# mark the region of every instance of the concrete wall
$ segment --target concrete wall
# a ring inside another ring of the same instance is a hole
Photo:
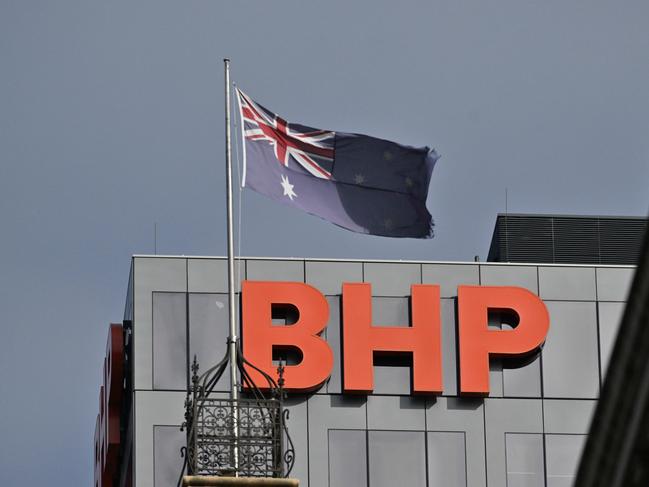
[[[422,485],[511,487],[534,486],[558,487],[571,485],[623,308],[634,268],[615,267],[453,263],[427,263],[248,259],[236,266],[241,279],[302,281],[317,287],[329,299],[331,316],[326,335],[336,356],[331,380],[314,394],[291,397],[287,405],[291,411],[289,428],[298,453],[293,475],[309,487]],[[179,452],[185,438],[178,428],[183,419],[188,357],[196,354],[204,369],[219,360],[225,352],[228,321],[226,266],[223,259],[154,257],[135,257],[132,273],[132,308],[134,324],[135,444],[135,486],[175,487],[182,462]],[[375,366],[375,393],[368,397],[341,396],[339,303],[341,282],[368,282],[372,284],[374,321],[387,324],[408,323],[408,299],[411,283],[441,284],[444,396],[426,398],[410,397],[410,367]],[[550,312],[551,327],[543,352],[526,366],[513,370],[493,361],[490,375],[491,394],[485,399],[457,398],[455,297],[458,284],[511,285],[524,287],[541,296]],[[224,377],[217,388],[224,393],[229,390],[229,378]]]

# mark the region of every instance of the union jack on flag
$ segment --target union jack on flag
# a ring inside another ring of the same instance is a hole
[[[320,217],[344,228],[360,233],[396,237],[428,238],[432,236],[432,218],[425,205],[431,173],[438,155],[426,147],[416,148],[365,135],[323,130],[288,121],[262,106],[240,90],[237,90],[242,135],[243,157],[243,176],[242,185],[268,197]]]
[[[278,162],[286,167],[292,167],[288,164],[293,160],[303,169],[315,177],[326,179],[332,179],[331,170],[334,158],[334,148],[335,132],[315,129],[292,123],[269,111],[255,102],[240,90],[237,90],[239,98],[241,115],[244,123],[244,132],[245,138],[252,141],[261,140],[269,142],[273,148]]]

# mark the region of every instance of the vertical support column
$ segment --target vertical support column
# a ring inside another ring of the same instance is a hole
[[[238,424],[238,411],[236,402],[238,398],[237,353],[236,311],[235,296],[234,262],[233,214],[231,141],[230,118],[230,60],[226,58],[224,62],[225,88],[225,140],[226,162],[226,188],[227,210],[228,285],[229,301],[229,312],[230,326],[228,342],[230,363],[231,391],[234,445],[233,450],[233,466],[235,470],[235,476],[238,476],[238,439],[239,435]]]

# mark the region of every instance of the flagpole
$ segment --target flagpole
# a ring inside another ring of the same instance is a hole
[[[228,260],[229,323],[230,327],[228,342],[230,365],[231,388],[230,395],[232,403],[234,447],[233,451],[233,459],[234,475],[238,477],[238,439],[239,435],[237,402],[238,398],[237,357],[237,345],[238,341],[236,323],[235,289],[234,270],[234,255],[232,177],[231,137],[230,118],[230,60],[225,57],[224,62],[225,86],[225,125],[226,177],[227,216]]]

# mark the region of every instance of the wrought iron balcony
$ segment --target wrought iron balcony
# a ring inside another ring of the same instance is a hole
[[[235,472],[248,477],[282,477],[284,472],[283,465],[283,442],[284,414],[289,412],[282,409],[281,401],[277,399],[241,399],[236,402],[228,399],[204,398],[193,405],[193,426],[188,453],[189,471],[195,475],[231,475]],[[239,435],[234,435],[235,425]]]
[[[275,382],[272,378],[249,363],[239,353],[237,366],[245,390],[238,400],[217,398],[212,391],[228,364],[228,355],[220,363],[198,376],[198,364],[194,357],[192,384],[185,403],[185,422],[182,428],[186,430],[187,443],[182,452],[185,459],[179,484],[191,485],[188,479],[207,481],[208,477],[216,479],[224,477],[235,478],[279,479],[288,477],[294,464],[294,449],[286,425],[290,412],[283,407],[284,394],[283,387],[283,366],[278,367],[279,381]],[[243,364],[258,371],[266,380],[265,393],[253,382]],[[280,483],[275,485],[295,485]],[[206,484],[199,485],[222,485],[218,484]]]

